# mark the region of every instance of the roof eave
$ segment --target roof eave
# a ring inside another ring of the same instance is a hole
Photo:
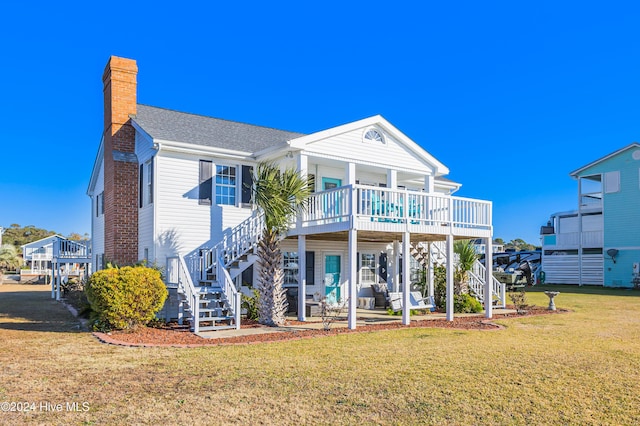
[[[588,169],[602,162],[627,150],[635,147],[640,149],[640,143],[634,142],[616,151],[606,155],[580,168],[573,171],[569,174],[572,178],[577,179],[579,174]]]
[[[99,168],[103,162],[104,150],[104,134],[100,141],[98,152],[95,159],[90,178],[89,186],[88,187],[86,193],[90,198],[91,196],[92,198],[99,172]]]

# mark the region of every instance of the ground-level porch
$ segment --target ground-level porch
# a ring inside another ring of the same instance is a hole
[[[347,312],[347,326],[352,329],[358,326],[357,308],[364,298],[373,296],[371,288],[374,284],[386,283],[390,291],[401,293],[401,306],[412,308],[411,297],[412,286],[402,284],[412,282],[412,251],[421,243],[426,243],[427,256],[429,260],[425,263],[429,296],[433,296],[433,257],[440,256],[444,262],[446,270],[446,320],[453,321],[454,269],[454,239],[483,238],[486,249],[491,254],[491,231],[467,229],[454,235],[451,231],[445,235],[440,234],[411,232],[405,224],[403,233],[397,229],[384,231],[350,229],[330,232],[318,232],[305,234],[304,229],[296,235],[291,235],[281,243],[284,254],[285,286],[297,286],[297,319],[302,322],[307,321],[308,303],[311,296],[315,299],[324,298],[331,304],[344,302]],[[492,264],[483,271],[484,294],[493,295]],[[493,297],[484,297],[485,317],[492,318]],[[411,309],[402,309],[401,322],[407,326],[411,320]],[[444,242],[444,252],[432,253],[431,242]],[[294,259],[295,270],[288,261],[294,251],[296,255]],[[296,280],[288,280],[292,275]],[[310,260],[314,265],[307,265]],[[308,256],[310,252],[315,256]]]

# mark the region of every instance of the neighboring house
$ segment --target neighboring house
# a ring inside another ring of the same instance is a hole
[[[90,241],[73,241],[59,235],[53,235],[21,246],[25,265],[21,270],[20,282],[30,282],[46,280],[46,277],[52,277],[52,292],[56,289],[55,277],[66,278],[73,276],[82,277],[91,266]]]
[[[349,300],[349,326],[355,328],[355,307],[358,298],[372,296],[372,284],[387,283],[391,290],[401,291],[401,283],[409,281],[412,261],[410,251],[428,252],[432,241],[447,241],[451,270],[453,238],[482,238],[491,248],[492,226],[491,202],[451,196],[461,186],[443,177],[450,170],[381,116],[375,116],[307,135],[138,104],[136,100],[136,62],[112,56],[104,72],[105,127],[87,191],[92,200],[92,233],[95,270],[103,268],[107,260],[122,264],[143,260],[166,268],[166,280],[170,290],[169,317],[191,315],[196,330],[231,324],[239,326],[239,288],[254,285],[255,246],[262,233],[262,216],[251,203],[253,170],[259,162],[268,161],[294,168],[314,178],[315,185],[309,210],[293,223],[283,244],[285,287],[296,287],[299,319],[304,320],[308,298],[316,294],[332,300]],[[482,298],[487,273],[478,270],[477,293]],[[491,287],[492,299],[505,297],[499,287]],[[486,286],[498,285],[491,278]],[[402,296],[409,301],[408,289]]]
[[[570,176],[578,180],[578,210],[554,213],[547,225],[541,228],[543,248],[542,267],[547,283],[563,284],[596,285],[611,287],[633,287],[635,282],[639,280],[640,261],[640,144],[633,143],[572,172]]]

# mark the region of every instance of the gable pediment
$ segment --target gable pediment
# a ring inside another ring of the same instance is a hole
[[[376,116],[308,135],[291,141],[291,147],[297,148],[312,155],[340,159],[361,164],[368,164],[408,170],[427,174],[444,175],[448,174],[448,169],[421,147],[380,116]]]

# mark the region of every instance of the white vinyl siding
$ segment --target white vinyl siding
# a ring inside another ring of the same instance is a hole
[[[93,207],[91,236],[92,242],[92,251],[94,259],[98,256],[101,257],[104,252],[105,231],[103,203],[104,191],[104,161],[99,167],[99,169],[94,190],[94,202],[92,206]],[[92,270],[94,271],[98,270],[98,264],[92,266]],[[101,211],[101,214],[96,215],[96,211]]]
[[[179,254],[186,256],[195,253],[200,246],[212,247],[219,242],[224,231],[234,227],[252,214],[252,210],[229,205],[201,205],[200,190],[201,166],[203,162],[213,165],[217,163],[216,158],[204,160],[200,156],[178,153],[161,151],[155,159],[155,178],[156,196],[154,202],[156,226],[155,235],[155,254],[152,250],[150,256],[163,266],[167,256]],[[143,248],[149,246],[141,244]]]
[[[556,254],[552,255],[543,255],[542,269],[545,273],[545,282],[549,284],[578,284],[579,271],[577,254]],[[582,254],[582,276],[583,284],[592,285],[598,285],[602,286],[604,283],[604,260],[602,254]]]
[[[351,160],[358,164],[369,164],[404,170],[420,171],[430,175],[432,167],[426,164],[413,153],[394,139],[388,134],[384,133],[385,144],[377,143],[369,143],[365,145],[367,149],[363,149],[363,135],[364,129],[360,129],[309,144],[305,149],[310,157],[315,156],[336,159]]]

